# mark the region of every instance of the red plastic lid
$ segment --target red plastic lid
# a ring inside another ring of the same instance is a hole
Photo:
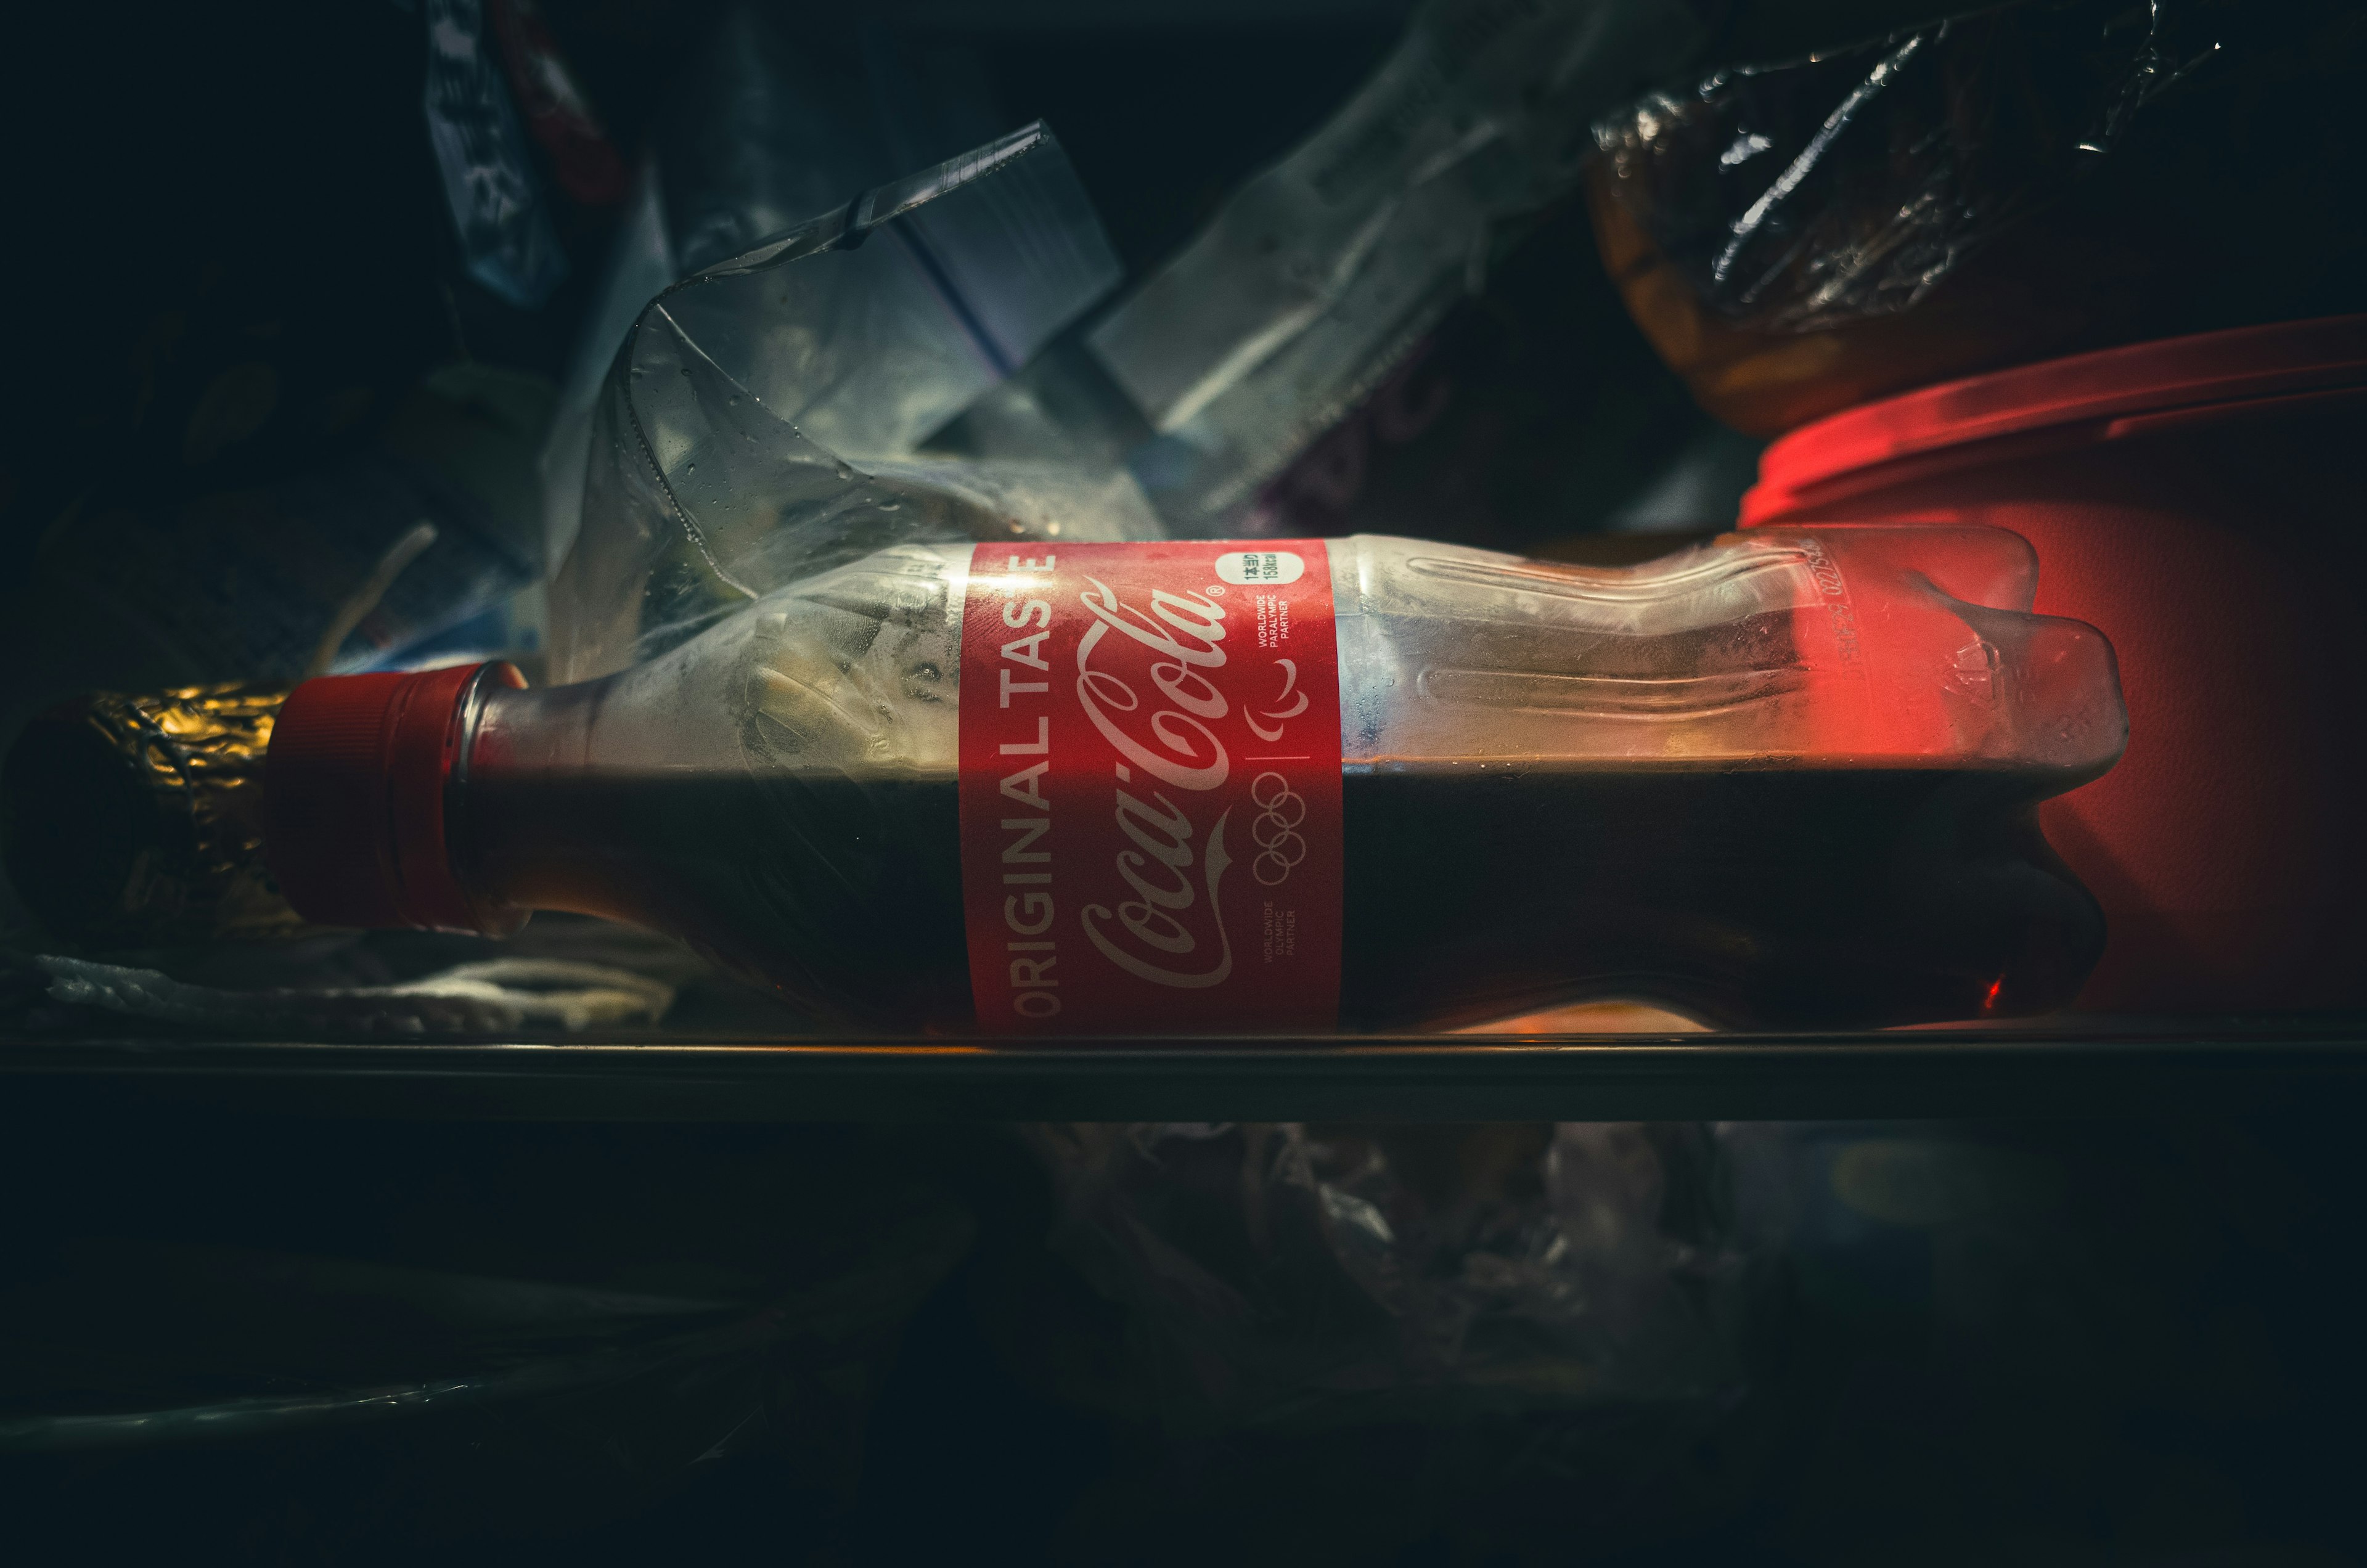
[[[1744,499],[1740,519],[1745,525],[1798,513],[1806,507],[1894,481],[1918,458],[1991,442],[2010,442],[1993,455],[2022,452],[2030,439],[2110,440],[2196,413],[2264,402],[2354,394],[2367,385],[2367,314],[2251,327],[2135,344],[2034,364],[1942,384],[1852,409],[1803,427],[1775,441],[1761,457],[1759,483]]]
[[[387,673],[312,679],[298,686],[280,709],[266,758],[264,859],[290,904],[304,919],[323,925],[479,930],[481,921],[449,866],[445,836],[444,786],[458,759],[464,699],[481,673],[514,687],[526,684],[514,665],[499,664],[449,667],[415,674]]]

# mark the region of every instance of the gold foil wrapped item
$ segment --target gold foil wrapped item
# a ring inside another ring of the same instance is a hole
[[[263,863],[263,773],[274,724],[288,688],[215,684],[141,695],[97,694],[51,710],[29,725],[6,760],[0,829],[8,873],[20,897],[58,937],[87,945],[116,946],[290,936],[309,929],[281,897]]]

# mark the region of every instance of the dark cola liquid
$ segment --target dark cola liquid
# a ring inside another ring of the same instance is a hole
[[[2038,1011],[2069,1002],[2102,949],[2102,914],[2044,844],[2031,810],[2041,787],[2011,773],[1898,770],[1559,770],[1497,768],[1350,775],[1346,782],[1346,934],[1342,1018],[1358,1028],[1463,1022],[1592,996],[1664,999],[1725,1025],[1790,1027],[1866,1025]]]
[[[1345,778],[1345,921],[1341,1024],[1356,1031],[1450,1025],[1597,996],[1659,998],[1730,1026],[1840,1027],[2039,1011],[2069,1001],[2102,947],[2101,913],[2045,848],[2030,813],[2046,783],[2009,773],[1894,770],[1559,769],[1492,765],[1351,773]],[[461,875],[475,889],[519,905],[600,913],[674,932],[724,965],[839,1023],[898,1030],[966,1027],[970,1011],[952,778],[816,777],[782,773],[732,777],[690,774],[472,782],[457,822]]]
[[[676,936],[730,972],[769,987],[833,1023],[901,1030],[962,1027],[970,1014],[957,842],[957,795],[954,779],[852,778],[772,771],[732,773],[547,775],[470,782],[461,803],[457,871],[470,888],[519,907],[568,909],[629,921]]]

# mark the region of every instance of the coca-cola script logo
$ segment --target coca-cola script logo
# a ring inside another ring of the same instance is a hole
[[[1135,976],[1167,987],[1197,989],[1220,985],[1232,972],[1233,955],[1221,912],[1221,882],[1232,861],[1224,840],[1231,811],[1219,811],[1198,853],[1198,886],[1194,880],[1195,825],[1189,811],[1162,790],[1134,779],[1135,769],[1190,797],[1221,788],[1230,777],[1231,758],[1210,724],[1229,715],[1231,704],[1211,677],[1227,666],[1225,608],[1203,592],[1151,592],[1149,615],[1127,604],[1104,583],[1090,577],[1079,602],[1096,618],[1078,646],[1076,694],[1090,721],[1124,761],[1116,765],[1116,818],[1119,829],[1135,847],[1117,852],[1115,870],[1138,897],[1083,909],[1084,932],[1104,957]],[[1150,701],[1112,666],[1149,651]],[[1127,641],[1104,646],[1113,633]]]
[[[1320,540],[1228,544],[1073,545],[1035,555],[980,545],[965,588],[959,723],[962,878],[973,997],[982,1027],[1014,1032],[1227,1028],[1251,1022],[1320,1029],[1336,1017],[1341,931],[1340,709],[1329,559]]]

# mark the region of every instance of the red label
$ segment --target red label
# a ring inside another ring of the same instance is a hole
[[[1342,931],[1342,782],[1337,655],[1328,552],[1319,540],[1252,544],[980,545],[974,551],[963,621],[959,731],[962,870],[974,1003],[980,1027],[996,1032],[1186,1032],[1249,1026],[1327,1028],[1336,1021]]]

